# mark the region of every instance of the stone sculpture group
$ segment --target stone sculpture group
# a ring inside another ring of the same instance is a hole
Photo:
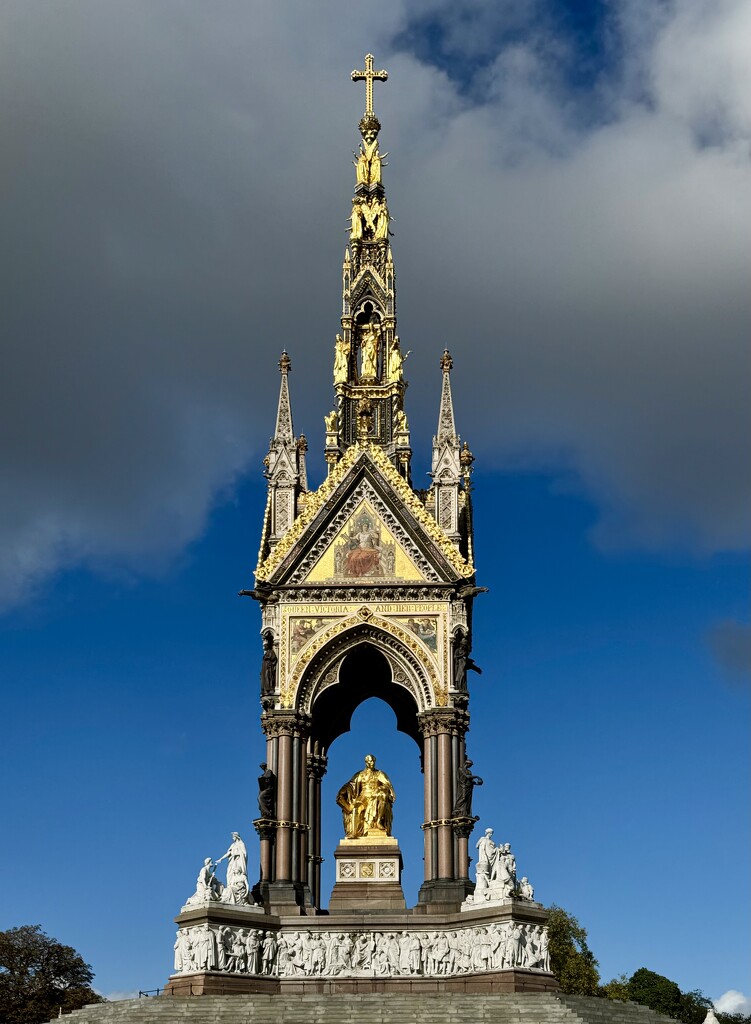
[[[488,827],[476,844],[478,855],[476,869],[476,885],[474,894],[467,897],[462,905],[463,909],[471,909],[479,903],[505,902],[513,898],[534,901],[534,889],[526,876],[522,877],[521,881],[517,881],[516,860],[509,843],[496,845],[493,839],[493,829]]]
[[[252,905],[249,888],[247,872],[248,859],[246,846],[238,833],[232,832],[232,842],[226,853],[215,861],[211,858],[206,858],[198,874],[195,893],[186,901],[186,906],[194,906],[216,901],[238,905]],[[220,883],[215,876],[216,867],[224,860],[228,861],[226,884]]]
[[[179,929],[175,946],[175,973],[215,971],[273,977],[451,976],[472,973],[514,969],[549,971],[548,935],[544,926],[505,922],[446,931],[359,932],[309,931],[275,932],[229,926],[212,927],[206,924]]]

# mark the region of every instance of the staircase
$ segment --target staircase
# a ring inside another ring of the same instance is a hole
[[[62,1018],[72,1024],[195,1024],[676,1024],[667,1018],[639,1004],[614,1002],[600,998],[553,995],[547,993],[479,995],[437,993],[417,995],[261,995],[205,996],[190,998],[158,997],[91,1005]]]

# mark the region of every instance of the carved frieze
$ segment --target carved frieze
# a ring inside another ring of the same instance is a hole
[[[342,978],[401,977],[447,977],[519,969],[546,973],[550,971],[547,930],[541,925],[508,921],[446,930],[433,929],[400,931],[356,930],[285,930],[281,932],[228,925],[221,926],[197,925],[179,928],[174,948],[174,970],[177,975],[208,972],[288,978],[334,977]]]

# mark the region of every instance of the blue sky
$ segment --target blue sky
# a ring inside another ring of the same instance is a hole
[[[400,333],[407,363],[416,486],[425,480],[439,397],[438,355],[450,346],[458,428],[476,453],[477,580],[491,590],[477,600],[469,750],[484,781],[475,810],[514,850],[540,899],[571,910],[588,930],[604,979],[645,966],[716,998],[731,988],[748,993],[748,472],[747,427],[748,105],[744,3],[569,5],[389,0],[375,12],[327,2],[314,12],[290,6],[81,3],[10,4],[0,67],[9,168],[6,366],[0,410],[4,490],[0,520],[0,682],[3,692],[3,926],[34,923],[83,952],[105,994],[159,986],[171,970],[172,917],[191,890],[201,859],[223,853],[235,828],[254,846],[256,776],[263,749],[258,723],[259,615],[254,603],[235,595],[252,583],[264,498],[261,462],[273,423],[280,348],[291,351],[294,424],[311,442],[311,482],[322,479],[322,416],[331,406],[331,359],[340,303],[340,267],[362,98],[347,79],[368,49],[392,76],[376,93],[394,222]],[[420,876],[421,781],[414,742],[397,733],[387,707],[369,701],[333,748],[326,782],[325,888],[340,821],[333,795],[371,746],[397,787],[395,830],[405,852],[405,894],[414,902]]]

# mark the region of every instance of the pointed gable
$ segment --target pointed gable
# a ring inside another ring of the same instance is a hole
[[[439,583],[467,579],[473,575],[474,569],[462,556],[379,447],[369,444],[351,446],[319,490],[308,496],[304,507],[291,528],[268,557],[259,563],[256,572],[257,581],[280,585],[307,582],[325,583],[392,581]],[[361,553],[347,556],[350,551]]]

